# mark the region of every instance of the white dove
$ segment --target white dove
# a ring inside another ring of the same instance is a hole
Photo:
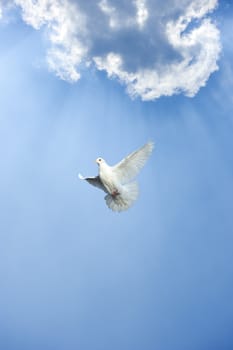
[[[84,177],[79,173],[79,178],[86,181],[95,186],[101,189],[107,193],[105,200],[108,207],[114,211],[119,211],[127,210],[136,200],[138,196],[138,187],[137,183],[132,181],[144,165],[150,155],[152,151],[154,146],[153,142],[149,142],[143,146],[130,154],[114,166],[109,166],[102,157],[95,160],[99,167],[99,175],[95,177]]]

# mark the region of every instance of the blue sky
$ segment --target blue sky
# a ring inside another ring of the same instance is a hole
[[[169,11],[162,1],[137,1],[133,2],[91,1],[88,9],[84,1],[40,1],[32,8],[33,1],[0,2],[1,13],[0,32],[0,194],[0,269],[1,287],[0,310],[0,348],[6,350],[68,349],[89,350],[155,350],[230,350],[233,346],[232,326],[233,320],[233,259],[232,255],[233,235],[233,117],[232,97],[233,83],[233,36],[232,31],[233,9],[230,1],[200,0],[190,16],[191,1],[169,1]],[[119,214],[111,212],[105,205],[102,192],[77,179],[77,174],[96,175],[97,167],[93,161],[100,155],[112,164],[149,140],[156,142],[154,152],[139,176],[140,197],[132,208]],[[169,22],[177,36],[173,41],[166,30]],[[180,18],[188,25],[179,32]],[[52,10],[45,9],[43,4],[50,4]]]

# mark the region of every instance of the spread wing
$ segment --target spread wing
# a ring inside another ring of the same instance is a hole
[[[78,175],[81,180],[85,180],[92,185],[99,188],[105,192],[107,193],[107,192],[99,177],[100,176],[92,177],[85,177],[80,174]]]
[[[119,163],[112,167],[113,172],[114,172],[119,179],[119,181],[123,184],[128,182],[132,180],[139,172],[145,164],[152,151],[154,146],[153,142],[149,142],[137,150],[128,155],[126,158],[122,159]]]

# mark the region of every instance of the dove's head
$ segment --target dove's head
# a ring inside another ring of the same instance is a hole
[[[96,159],[96,162],[99,166],[104,163],[105,163],[105,160],[103,158],[99,157]]]

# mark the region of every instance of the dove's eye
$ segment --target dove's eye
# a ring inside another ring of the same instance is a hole
[[[99,162],[101,162],[101,158],[99,158]]]

